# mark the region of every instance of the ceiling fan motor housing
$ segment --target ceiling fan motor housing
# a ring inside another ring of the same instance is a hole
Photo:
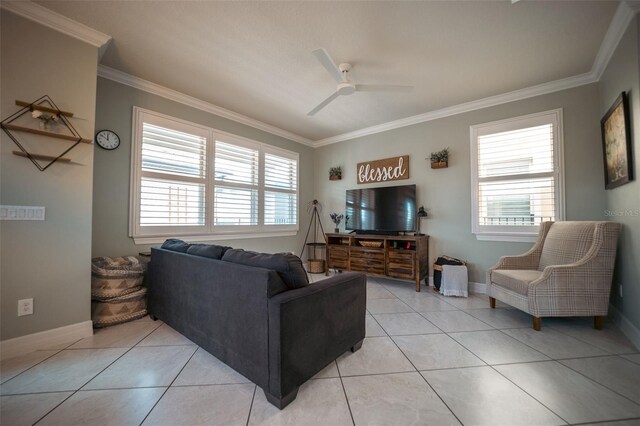
[[[337,91],[339,95],[349,95],[353,94],[356,90],[356,89],[355,85],[347,81],[348,82],[339,83],[337,87]]]

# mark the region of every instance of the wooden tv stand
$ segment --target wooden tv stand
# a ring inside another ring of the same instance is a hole
[[[326,258],[328,263],[327,276],[330,268],[349,271],[358,271],[377,276],[384,276],[415,281],[416,291],[420,292],[420,281],[428,275],[428,244],[429,236],[392,236],[330,233],[326,235],[327,247]]]

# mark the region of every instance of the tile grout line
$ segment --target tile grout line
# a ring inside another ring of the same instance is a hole
[[[387,334],[387,336],[393,343],[403,355],[412,366],[417,374],[419,375],[445,406],[458,422],[462,425],[463,423],[449,406],[433,387],[420,372],[406,354],[402,350],[391,336]],[[399,374],[397,373],[387,373],[390,374]],[[383,329],[383,331],[387,331]]]
[[[448,334],[451,332],[442,331],[447,336],[462,346],[466,350],[483,362],[489,367],[495,371],[507,380],[523,391],[527,395],[540,404],[567,424],[571,424],[563,418],[548,407],[546,405],[539,401],[515,383],[503,375],[498,371],[491,365],[468,348]],[[462,423],[460,420],[450,407],[446,403],[424,376],[416,369],[420,375],[434,392],[435,392],[443,403],[456,418],[462,425]],[[403,354],[405,353],[399,348],[396,342],[389,335],[389,337]],[[476,330],[470,332],[485,331],[492,331],[490,330]],[[483,323],[485,323],[479,319],[472,316],[475,319]],[[488,324],[487,325],[493,328],[491,330],[497,330]],[[483,366],[477,366],[472,368],[478,368]],[[409,360],[410,363],[415,367],[411,361]],[[461,308],[457,310],[462,311]],[[409,358],[405,354],[405,357]],[[501,331],[500,329],[496,331]],[[505,332],[504,334],[508,336]],[[432,371],[437,371],[436,369]],[[422,315],[423,315],[419,312],[418,313]],[[387,331],[383,329],[385,332]]]
[[[490,368],[515,386],[542,406],[562,420],[566,424],[572,424],[561,416],[552,410],[512,380],[511,380],[499,371],[492,365],[488,363],[460,342],[456,341],[456,342],[479,359],[484,362],[485,362],[486,366]],[[539,362],[557,362],[550,357],[549,356],[550,360],[536,361]],[[527,363],[532,363],[531,361]],[[450,337],[453,339],[453,337],[449,336]],[[546,354],[542,354],[546,356]]]
[[[345,397],[352,422],[353,426],[355,426],[355,421],[352,410],[351,409],[349,400],[343,380],[338,364],[337,359],[334,362],[336,366],[338,373],[338,377],[340,381]]]
[[[626,399],[636,405],[640,407],[640,403],[633,400],[617,391],[598,381],[585,375],[585,374],[573,368],[572,367],[561,362],[563,360],[556,360],[559,364],[569,369],[591,381],[620,396]],[[610,355],[610,357],[618,357],[615,355]],[[581,359],[579,358],[571,358],[574,359]],[[563,359],[566,360],[572,360],[570,359]],[[625,359],[620,357],[618,358]],[[625,360],[629,362],[631,361]]]
[[[576,356],[568,358],[555,358],[539,349],[536,348],[530,344],[519,339],[507,333],[503,330],[497,330],[499,331],[506,336],[512,339],[541,354],[549,358],[549,360],[567,359],[582,358],[587,358],[591,356],[584,357]],[[508,329],[511,330],[515,330],[513,329]]]
[[[245,426],[248,426],[251,416],[251,414],[255,397],[257,390],[257,386],[258,385],[254,384],[254,389],[253,393],[252,398],[247,416],[247,420],[245,424]]]
[[[553,326],[551,326],[547,327],[552,329],[552,330],[580,341],[581,342],[595,347],[608,353],[615,355],[619,355],[618,353],[612,352],[606,349],[604,349],[579,337],[573,336]],[[634,353],[638,353],[637,351]]]
[[[85,386],[103,372],[126,354],[132,350],[136,346],[134,345],[119,356],[97,373],[81,386],[70,394],[70,395],[41,417],[37,421],[32,424],[35,425],[43,420],[47,416],[55,410],[61,405],[72,397],[77,393]],[[115,348],[87,348],[84,350],[96,350],[113,349]],[[159,326],[152,330],[141,339],[138,343],[155,331]],[[78,342],[74,342],[66,348],[68,348]],[[62,349],[60,353],[64,351],[70,349]]]
[[[29,370],[46,361],[64,351],[94,350],[113,349],[121,349],[128,348],[130,349],[137,346],[138,344],[161,326],[161,324],[155,328],[145,335],[132,346],[118,346],[104,347],[82,348],[70,348],[74,345],[84,339],[79,339],[71,343],[64,348],[58,350],[52,349],[55,353],[46,358],[3,382],[0,385],[2,385],[24,373]],[[59,392],[57,391],[53,391],[49,392],[33,392],[28,394],[48,393]],[[49,349],[40,349],[32,352],[46,351]],[[12,395],[20,395],[18,394],[9,394]],[[94,376],[91,380],[93,380]],[[83,386],[87,384],[85,383]]]
[[[162,399],[185,368],[201,347],[197,346],[196,349],[178,372],[171,382],[166,388],[162,394],[147,413],[140,423],[139,426],[143,424],[151,413],[156,407]]]
[[[463,344],[455,339],[451,336],[448,336],[462,346],[466,350],[468,351],[479,359],[486,364],[486,366],[490,368],[515,386],[523,392],[559,418],[567,424],[572,424],[567,421],[561,416],[552,410],[540,401],[517,384],[508,378],[499,371],[492,365],[488,363],[482,358]],[[549,357],[545,354],[533,348],[528,345],[525,345],[551,359],[548,360],[536,361],[537,362],[543,362],[556,361]],[[502,333],[511,338],[521,343],[520,341],[510,336],[506,333]],[[498,330],[496,331],[502,332],[502,330]],[[489,331],[488,329],[483,331]],[[527,363],[532,363],[531,361]]]
[[[466,332],[498,331],[506,336],[540,354],[549,358],[548,360],[544,360],[521,362],[498,364],[490,364],[483,359],[477,354],[472,351],[452,336],[449,335],[452,333],[461,333],[459,332],[447,332],[443,330],[443,333],[455,341],[495,371],[507,380],[512,383],[552,413],[564,421],[569,424],[567,421],[536,398],[531,395],[517,384],[505,376],[496,369],[493,365],[506,365],[525,364],[545,362],[553,361],[574,371],[572,368],[561,363],[559,359],[554,358],[546,354],[524,342],[504,332],[503,329],[498,329],[467,312],[454,305],[453,306],[459,311],[466,313],[468,315],[492,328],[491,330],[476,330],[468,331]],[[575,371],[589,380],[623,397],[636,405],[640,405],[634,401],[602,384],[584,375],[578,371]],[[578,340],[587,345],[603,351],[609,352],[581,339],[575,338]],[[381,326],[373,314],[371,316],[376,320],[386,334],[386,329]],[[413,310],[426,319],[424,320],[430,321],[420,312]],[[564,358],[569,359],[592,358],[593,357],[579,357],[575,358]],[[397,347],[397,343],[393,340],[392,336],[387,333],[387,334]],[[574,337],[558,330],[554,330],[562,334],[568,335],[570,337]],[[529,327],[516,327],[507,329],[516,329],[527,328]],[[614,354],[608,354],[606,355],[600,355],[600,357],[616,355]],[[424,370],[427,371],[432,371],[443,370],[441,369],[436,369],[432,370]],[[437,312],[451,312],[449,311],[434,311]],[[408,305],[412,310],[413,306]],[[430,334],[439,334],[437,333],[427,333]],[[487,308],[478,308],[482,310]],[[433,324],[438,328],[438,325]],[[398,347],[401,351],[403,350]],[[413,363],[409,360],[413,364]]]
[[[589,425],[607,424],[611,424],[612,420],[601,420],[603,421],[587,422],[573,423],[572,426]],[[633,417],[629,418],[619,419],[612,421],[617,423],[619,422],[633,420],[640,420],[640,417]]]
[[[526,390],[503,374],[493,366],[489,364],[489,367],[497,373],[515,386],[542,406],[548,410],[559,418],[567,424],[571,425],[572,423],[563,418],[560,414],[557,413],[541,401],[539,400],[528,392]],[[552,359],[544,362],[558,362]]]
[[[54,353],[44,359],[29,367],[15,375],[7,379],[0,383],[0,386],[6,384],[7,382],[16,378],[27,371],[33,368],[54,356],[66,349],[59,349]],[[45,351],[43,350],[36,350],[38,351],[34,351],[32,352]],[[75,344],[75,341],[74,343],[71,344]]]

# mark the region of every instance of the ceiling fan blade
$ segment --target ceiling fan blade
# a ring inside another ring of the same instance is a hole
[[[413,86],[397,85],[377,85],[361,84],[357,84],[356,87],[356,91],[379,92],[409,92],[413,90]]]
[[[356,84],[356,91],[381,92],[408,92],[413,90],[413,86],[395,85],[378,85],[360,84]]]
[[[324,48],[318,48],[320,49],[313,50],[312,53],[331,75],[337,82],[343,82],[342,75],[340,70],[328,53]]]
[[[306,115],[310,116],[314,115],[323,108],[336,98],[339,96],[338,92],[336,91],[326,99],[323,101],[313,109]]]

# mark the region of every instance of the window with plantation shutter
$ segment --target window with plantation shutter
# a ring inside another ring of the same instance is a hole
[[[257,146],[244,146],[215,140],[215,178],[214,201],[214,226],[220,226],[258,225],[259,181],[259,151]]]
[[[298,185],[298,154],[142,109],[134,106],[134,126],[132,151],[130,234],[138,244],[161,242],[168,237],[178,237],[188,240],[208,240],[265,236],[295,235],[298,229],[297,217]]]
[[[287,157],[280,154],[265,152],[265,158],[264,162],[265,166],[264,192],[265,196],[264,207],[264,223],[267,225],[291,225],[297,223],[297,158]]]
[[[564,220],[562,141],[562,118],[561,109],[542,113],[484,124],[471,126],[471,158],[473,231],[478,239],[510,241],[534,241],[541,221]]]

